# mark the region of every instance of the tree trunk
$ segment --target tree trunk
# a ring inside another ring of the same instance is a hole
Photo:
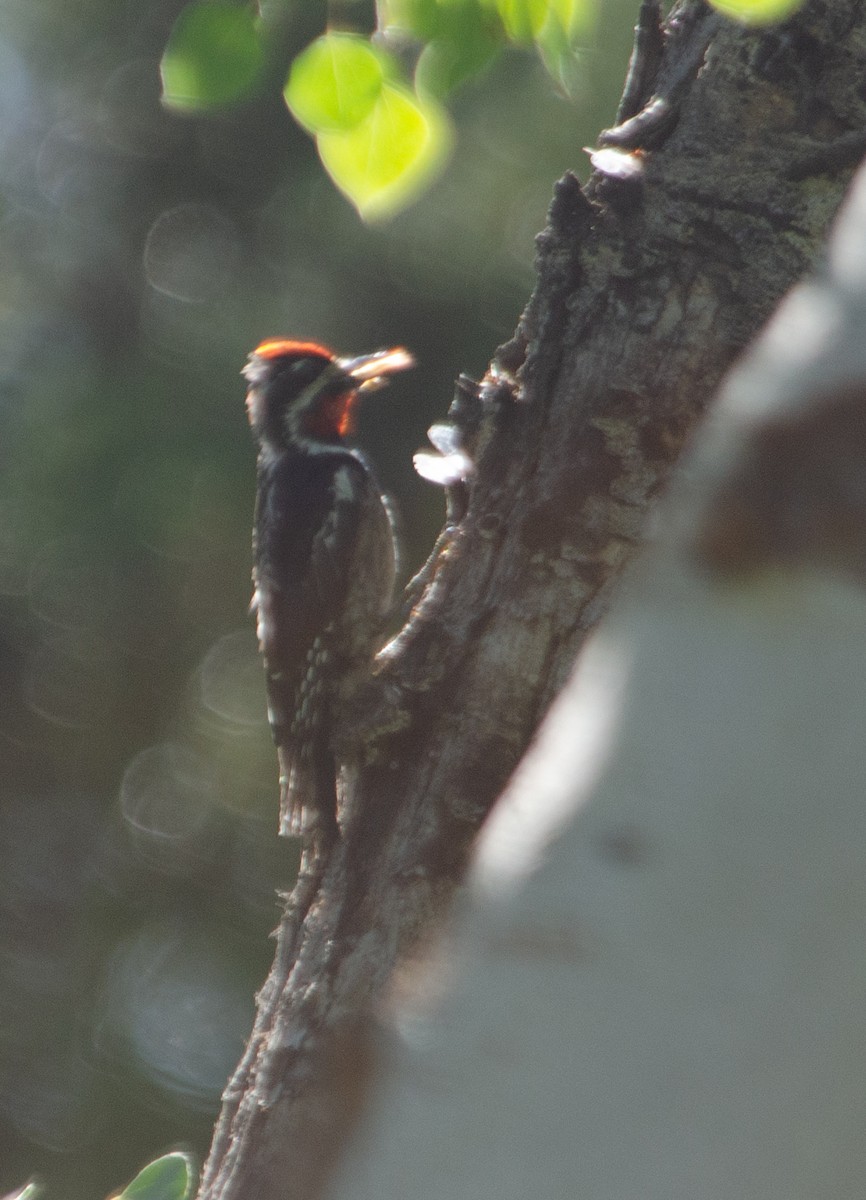
[[[401,1005],[389,1056],[330,1200],[523,1200],[528,1196],[606,1200],[755,1200],[861,1200],[866,1169],[866,805],[866,736],[866,169],[862,169],[832,240],[827,265],[787,299],[760,341],[728,379],[663,508],[651,546],[599,628],[481,834],[449,954],[454,964],[446,995],[431,1007],[423,979]]]
[[[475,463],[470,478],[453,489],[448,522],[407,625],[381,656],[378,675],[346,714],[343,837],[325,852],[309,847],[298,892],[282,923],[274,968],[262,991],[252,1041],[227,1090],[200,1193],[202,1200],[270,1200],[320,1196],[367,1090],[372,1012],[394,970],[424,948],[463,878],[474,836],[524,752],[642,538],[648,514],[724,372],[793,282],[812,264],[866,142],[862,80],[866,75],[866,14],[858,0],[811,1],[783,27],[757,32],[734,26],[699,0],[683,0],[658,30],[658,3],[642,4],[640,34],[616,128],[602,135],[587,188],[569,174],[557,185],[546,230],[539,238],[537,285],[512,341],[498,350],[480,389],[460,387],[451,411],[461,445]]]

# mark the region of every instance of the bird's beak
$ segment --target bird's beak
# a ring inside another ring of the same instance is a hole
[[[395,348],[353,358],[337,358],[335,365],[355,382],[359,391],[367,391],[376,389],[386,384],[388,375],[414,367],[415,361],[411,354],[403,348]]]

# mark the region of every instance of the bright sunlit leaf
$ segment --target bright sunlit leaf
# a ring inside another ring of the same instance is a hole
[[[365,219],[375,219],[390,215],[405,207],[426,186],[444,165],[452,141],[450,126],[442,109],[432,101],[419,99],[400,87],[385,83],[370,114],[353,130],[320,134],[318,138],[319,153],[323,163],[335,183],[351,201]]]
[[[385,55],[372,47],[367,40],[359,36],[343,33],[329,33],[317,39],[294,60],[284,94],[286,102],[295,118],[311,132],[352,130],[370,114],[382,89],[389,64]]]
[[[143,1169],[115,1200],[186,1200],[193,1188],[195,1177],[195,1170],[190,1156],[180,1152],[173,1152],[156,1160]]]
[[[802,7],[804,0],[710,0],[714,7],[725,15],[745,23],[754,24],[771,23],[784,20]]]
[[[264,58],[251,10],[222,0],[200,0],[183,8],[173,27],[160,64],[164,104],[181,110],[201,110],[237,101],[251,92],[261,75]]]

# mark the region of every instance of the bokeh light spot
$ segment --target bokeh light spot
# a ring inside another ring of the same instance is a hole
[[[97,1050],[106,1056],[132,1059],[140,1072],[161,1089],[182,1095],[189,1102],[209,1106],[214,1103],[248,1035],[254,1006],[249,983],[236,976],[226,959],[224,943],[202,925],[177,921],[153,922],[117,950],[109,967],[100,1020],[95,1037]]]
[[[201,702],[207,709],[226,722],[240,726],[263,726],[266,720],[266,709],[264,676],[253,630],[241,630],[223,637],[216,642],[204,659],[200,675],[200,690]]]
[[[190,843],[198,840],[214,816],[218,786],[208,759],[182,744],[167,742],[143,750],[132,759],[124,773],[120,788],[120,809],[126,825],[137,840],[145,857],[170,870],[174,864],[181,871],[190,852]]]
[[[233,223],[216,207],[189,202],[164,211],[151,226],[145,244],[143,259],[145,277],[152,288],[173,298],[189,302],[202,302],[218,298],[229,292],[236,277],[239,258],[238,237]]]

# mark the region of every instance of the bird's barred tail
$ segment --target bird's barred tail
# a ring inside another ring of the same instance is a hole
[[[337,830],[337,770],[334,757],[323,738],[311,742],[278,749],[280,768],[280,831],[282,835],[299,837],[317,830],[327,834]]]

